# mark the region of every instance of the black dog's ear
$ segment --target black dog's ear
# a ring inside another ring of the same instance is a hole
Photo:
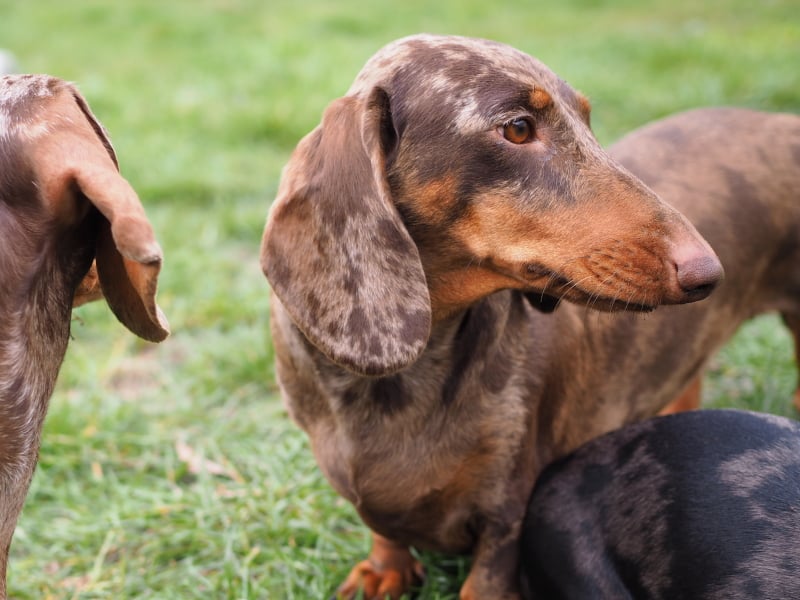
[[[525,293],[524,296],[531,306],[543,313],[553,313],[560,303],[560,299],[546,294],[530,292],[532,293]]]

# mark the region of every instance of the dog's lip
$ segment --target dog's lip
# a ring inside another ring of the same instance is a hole
[[[529,290],[529,293],[540,293],[568,301],[572,303],[605,312],[652,312],[658,306],[627,301],[622,298],[606,296],[590,292],[570,284],[567,288],[560,286],[549,286],[544,290]]]
[[[537,281],[544,279],[545,283],[543,287],[533,285],[524,291],[534,294],[542,294],[569,301],[575,304],[584,305],[591,308],[606,312],[617,312],[621,311],[638,312],[652,312],[658,305],[654,305],[627,301],[621,298],[606,296],[583,289],[577,284],[572,282],[568,277],[537,263],[529,263],[525,265],[524,271],[527,276],[526,283],[532,285],[528,278],[532,276]]]
[[[605,312],[652,312],[657,306],[628,302],[620,298],[613,298],[601,296],[591,295],[584,293],[582,298],[578,300],[564,296],[565,299],[577,304],[585,305],[590,308]]]

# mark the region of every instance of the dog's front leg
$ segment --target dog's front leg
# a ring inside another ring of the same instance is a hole
[[[364,600],[397,600],[414,585],[419,584],[424,575],[422,565],[413,557],[408,548],[373,532],[373,542],[369,557],[354,567],[343,584],[339,588],[334,598],[347,600],[358,597],[358,592],[362,591]]]
[[[487,524],[473,552],[473,562],[469,574],[460,591],[460,600],[521,600],[518,579],[519,537],[521,525],[521,517],[512,524],[508,522]]]

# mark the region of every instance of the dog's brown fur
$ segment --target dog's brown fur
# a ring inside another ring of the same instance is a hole
[[[589,103],[535,59],[505,46],[481,40],[420,36],[393,43],[368,62],[346,97],[332,103],[319,126],[300,143],[287,167],[262,242],[262,266],[274,289],[272,321],[278,376],[289,412],[308,433],[316,458],[333,486],[353,503],[376,535],[373,555],[354,570],[339,592],[349,598],[362,586],[368,597],[398,597],[419,573],[406,545],[473,553],[473,567],[460,595],[463,599],[518,598],[515,574],[518,531],[534,479],[541,466],[593,435],[656,410],[631,401],[634,373],[624,356],[615,364],[609,350],[634,332],[635,324],[618,328],[583,308],[568,303],[550,317],[531,307],[553,308],[556,297],[604,309],[649,309],[659,304],[685,302],[706,297],[723,274],[714,253],[689,223],[605,153],[589,131]],[[605,383],[609,361],[616,389],[596,390]],[[534,132],[526,138],[523,118]]]
[[[24,75],[0,77],[0,277],[3,283],[0,293],[0,598],[6,598],[6,566],[11,539],[37,460],[41,429],[46,409],[68,342],[72,305],[99,298],[101,288],[115,314],[133,332],[149,341],[161,341],[168,335],[168,326],[155,301],[156,285],[163,255],[136,194],[118,172],[116,158],[107,134],[75,87],[48,76]]]

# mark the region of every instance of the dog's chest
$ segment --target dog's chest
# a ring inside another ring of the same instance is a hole
[[[412,541],[416,545],[447,551],[462,552],[472,548],[474,531],[471,520],[477,511],[494,510],[507,500],[511,476],[526,434],[527,411],[520,386],[505,387],[506,394],[490,392],[468,380],[451,405],[444,401],[441,387],[425,389],[399,378],[392,382],[360,384],[366,388],[362,396],[336,399],[333,404],[341,403],[335,413],[339,418],[318,420],[308,431],[319,466],[340,494],[350,500],[370,527],[391,539]]]
[[[470,520],[478,509],[490,509],[504,494],[498,491],[506,484],[514,465],[508,449],[498,447],[519,439],[519,433],[508,429],[487,432],[467,422],[456,419],[443,428],[447,416],[435,414],[413,432],[406,422],[403,428],[391,426],[391,418],[359,432],[348,430],[312,436],[314,451],[320,467],[339,493],[353,503],[366,523],[374,530],[392,539],[443,551],[465,552],[472,548],[474,531],[470,527]]]
[[[273,325],[279,376],[285,402],[293,417],[309,435],[314,454],[323,472],[339,493],[354,504],[370,527],[390,538],[447,551],[467,551],[472,545],[475,531],[472,519],[480,511],[498,512],[508,499],[515,464],[519,459],[529,427],[532,384],[528,369],[518,369],[529,352],[525,328],[497,328],[491,309],[453,323],[449,331],[436,331],[423,355],[415,364],[395,375],[377,378],[359,377],[335,365],[313,347],[274,306]]]

